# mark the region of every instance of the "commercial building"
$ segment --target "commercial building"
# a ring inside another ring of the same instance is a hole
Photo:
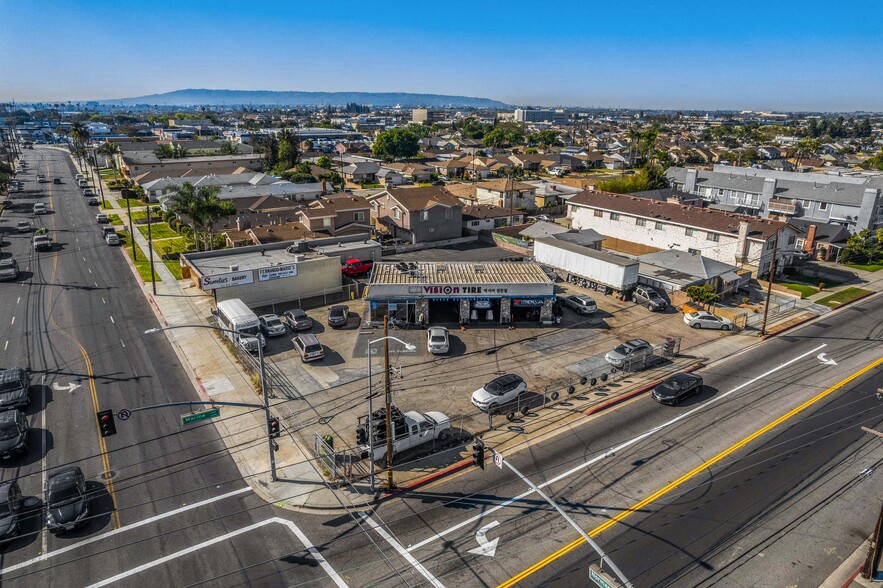
[[[374,324],[382,323],[384,316],[411,323],[435,324],[444,323],[490,323],[505,324],[522,321],[551,323],[556,288],[536,262],[424,262],[376,263],[365,296],[369,303],[369,323]]]
[[[356,258],[381,260],[381,244],[358,236],[305,241],[293,241],[225,250],[185,254],[181,256],[185,277],[190,277],[203,292],[212,294],[217,301],[238,298],[251,307],[297,302],[306,306],[326,304],[346,298],[340,266],[345,259]]]
[[[561,124],[567,121],[567,113],[562,110],[530,109],[516,109],[514,112],[514,118],[516,122],[545,122]]]
[[[429,122],[429,123],[438,122],[445,120],[446,115],[443,110],[437,110],[422,108],[412,109],[412,122],[416,123]]]

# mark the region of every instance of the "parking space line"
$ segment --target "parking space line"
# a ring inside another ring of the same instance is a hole
[[[763,379],[774,373],[822,350],[828,344],[821,345],[731,389],[725,393],[719,394],[694,408],[675,417],[599,455],[568,470],[549,480],[538,485],[538,488],[542,489],[566,478],[651,436],[664,429],[689,417],[701,410],[726,398],[738,391]],[[532,494],[534,490],[528,490],[516,496],[508,499],[493,507],[486,510],[447,529],[432,535],[426,539],[407,548],[407,552],[412,552],[477,521]]]
[[[372,528],[376,532],[406,560],[423,576],[428,580],[431,585],[437,588],[444,588],[444,585],[433,575],[395,539],[380,525],[372,519],[368,513],[362,512],[360,515]]]
[[[336,585],[341,588],[348,588],[348,586],[294,523],[278,517],[274,517],[200,543],[134,568],[93,584],[88,588],[100,588],[127,578],[131,576],[199,550],[228,540],[234,537],[273,523],[279,523],[289,528],[298,538],[304,546],[322,567]]]
[[[1,569],[0,576],[47,560],[56,556],[117,535],[169,517],[173,517],[185,512],[247,492],[252,491],[249,486],[236,490],[163,513],[113,530],[58,549],[41,555],[35,558]]]

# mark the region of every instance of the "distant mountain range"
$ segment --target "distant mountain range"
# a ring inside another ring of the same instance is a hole
[[[217,106],[239,106],[243,105],[260,106],[340,106],[350,103],[380,107],[391,107],[397,105],[404,107],[460,107],[499,108],[506,107],[506,103],[486,98],[431,94],[405,93],[343,92],[262,91],[194,89],[185,89],[170,92],[123,99],[101,100],[101,103],[120,105]]]

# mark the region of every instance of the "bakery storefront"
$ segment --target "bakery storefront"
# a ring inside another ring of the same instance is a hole
[[[375,264],[365,297],[369,304],[369,320],[372,325],[382,324],[385,316],[400,323],[419,324],[470,324],[551,323],[553,319],[554,286],[538,264],[529,262],[384,262]]]

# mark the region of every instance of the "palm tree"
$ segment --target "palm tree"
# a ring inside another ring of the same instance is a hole
[[[113,170],[115,182],[117,179],[117,173],[115,156],[121,152],[120,148],[117,144],[107,141],[99,147],[97,151],[107,159]]]
[[[189,182],[185,182],[179,186],[169,187],[163,190],[161,201],[166,208],[188,222],[193,230],[194,240],[199,251],[201,242],[205,249],[211,248],[213,236],[213,225],[221,218],[235,213],[235,205],[230,201],[218,199],[219,186],[203,186],[197,189]]]

